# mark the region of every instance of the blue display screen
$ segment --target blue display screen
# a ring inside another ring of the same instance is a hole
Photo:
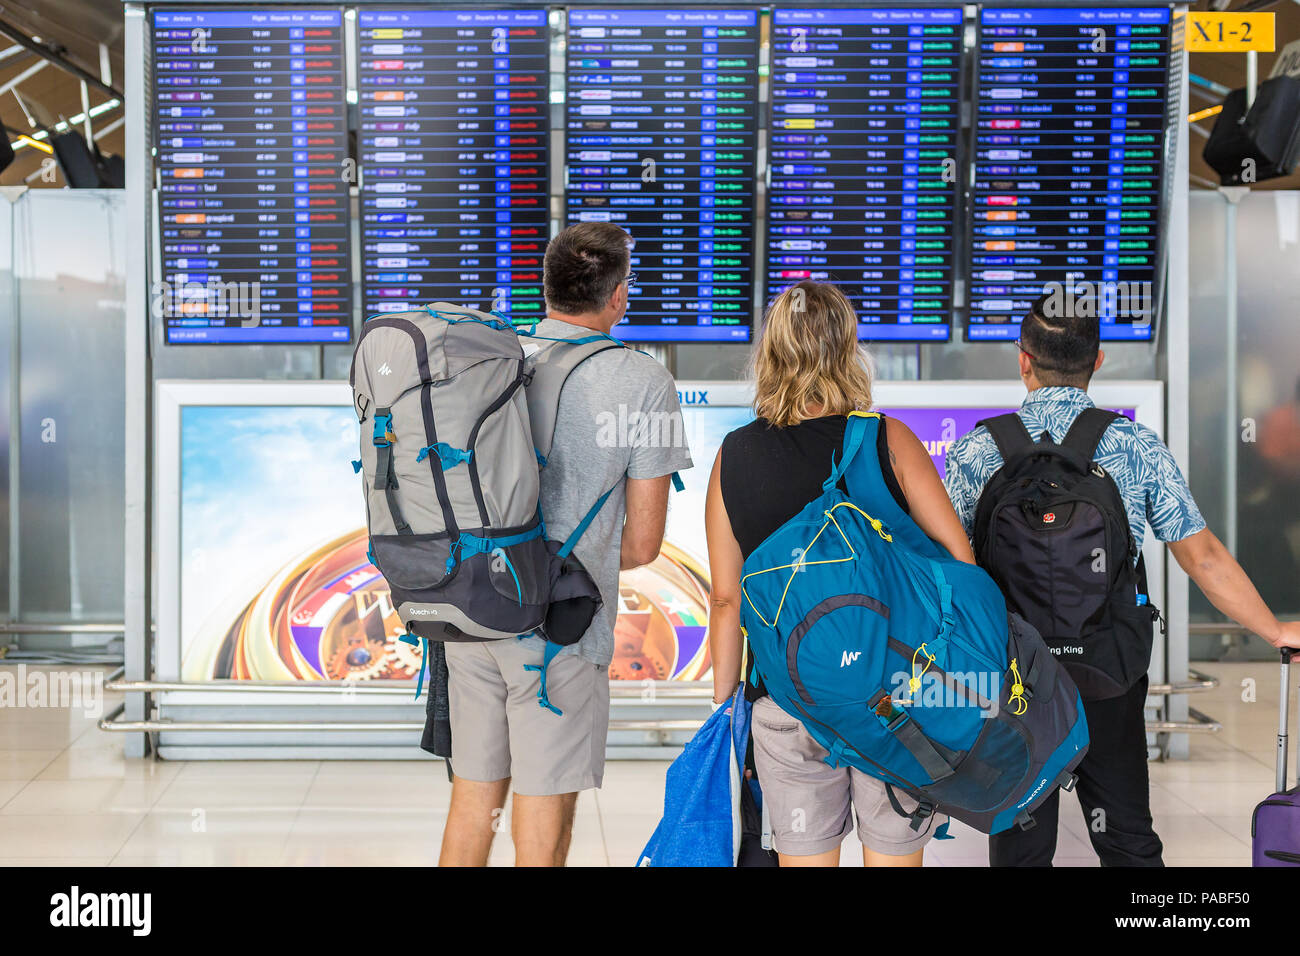
[[[803,279],[835,282],[853,301],[858,311],[861,339],[945,342],[951,338],[961,111],[962,10],[956,8],[923,9],[774,9],[772,47],[769,208],[766,241],[766,298]]]
[[[168,343],[347,343],[350,338],[352,306],[349,241],[348,151],[341,10],[156,11],[153,15],[153,108],[159,178],[158,201],[161,271],[151,290],[151,303]]]
[[[565,113],[567,222],[612,221],[627,230],[635,240],[632,269],[638,276],[631,292],[627,318],[613,333],[628,341],[743,342],[750,338],[753,314],[755,181],[759,123],[758,82],[760,28],[756,10],[703,10],[572,9],[568,12]]]
[[[978,48],[973,199],[970,251],[970,312],[967,335],[970,340],[1013,340],[1031,303],[1046,290],[1089,304],[1100,316],[1103,340],[1150,339],[1161,248],[1161,205],[1170,46],[1168,8],[1036,9],[995,8],[981,10]]]
[[[542,260],[549,231],[548,26],[545,10],[387,11],[362,9],[358,16],[359,153],[361,173],[362,295],[365,314],[404,310],[439,300],[504,313],[517,321],[533,322],[543,317]]]

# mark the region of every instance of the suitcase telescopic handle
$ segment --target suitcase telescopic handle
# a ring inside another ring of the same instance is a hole
[[[1288,733],[1290,682],[1289,678],[1290,664],[1295,649],[1289,648],[1281,648],[1281,674],[1279,720],[1276,762],[1276,792],[1281,793],[1287,790]]]

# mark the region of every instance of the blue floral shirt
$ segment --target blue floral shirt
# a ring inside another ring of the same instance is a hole
[[[1111,474],[1121,493],[1135,541],[1140,551],[1148,521],[1158,541],[1179,541],[1207,527],[1174,456],[1151,428],[1123,418],[1111,424],[1101,439],[1094,459]],[[1004,462],[988,429],[979,426],[956,442],[947,452],[945,486],[967,534],[972,535],[978,499],[985,485]],[[1035,439],[1046,430],[1053,441],[1060,442],[1081,410],[1094,406],[1086,391],[1071,387],[1042,387],[1028,394],[1018,413]]]

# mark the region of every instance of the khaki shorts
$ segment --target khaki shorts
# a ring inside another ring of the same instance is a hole
[[[947,817],[936,813],[922,825],[920,834],[910,828],[910,819],[900,816],[890,804],[883,781],[851,768],[834,768],[823,761],[828,754],[797,719],[786,714],[767,696],[754,702],[752,724],[755,763],[776,851],[791,856],[816,855],[839,847],[852,828],[851,808],[856,815],[858,837],[864,846],[882,855],[907,856],[923,848]],[[916,809],[917,801],[895,789],[900,805],[909,813]]]
[[[600,787],[603,775],[610,700],[607,670],[573,654],[554,657],[547,670],[548,699],[563,715],[541,708],[538,697],[540,676],[537,670],[525,670],[525,665],[541,665],[543,654],[536,641],[505,639],[478,643],[449,643],[445,646],[448,671],[453,773],[463,779],[487,782],[511,778],[513,791],[525,795],[556,795]]]

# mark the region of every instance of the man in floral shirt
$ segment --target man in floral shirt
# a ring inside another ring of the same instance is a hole
[[[1112,476],[1122,497],[1134,540],[1140,551],[1147,524],[1218,610],[1276,646],[1300,647],[1300,622],[1278,622],[1236,560],[1206,525],[1173,454],[1150,428],[1121,417],[1109,426],[1098,443],[1095,460]],[[1089,752],[1077,770],[1078,790],[1092,844],[1103,865],[1162,866],[1162,845],[1153,828],[1150,807],[1144,711],[1148,682],[1145,677],[1120,697],[1084,701],[1091,741]],[[1052,308],[1053,299],[1045,294],[1022,321],[1019,341],[1019,374],[1029,393],[1018,413],[1035,440],[1045,433],[1059,443],[1077,416],[1093,404],[1086,391],[1092,375],[1103,363],[1096,310]],[[977,504],[987,482],[1003,465],[1002,456],[988,430],[981,425],[954,444],[947,456],[945,486],[968,535],[972,536]],[[1056,849],[1059,790],[1035,812],[1036,826],[1026,831],[1015,829],[990,837],[990,859],[993,866],[1048,866]]]

